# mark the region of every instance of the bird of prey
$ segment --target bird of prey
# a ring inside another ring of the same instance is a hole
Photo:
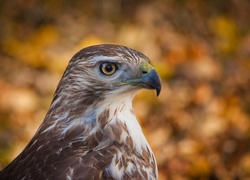
[[[0,172],[0,179],[27,180],[33,179],[37,180],[42,179],[64,180],[91,179],[157,179],[158,175],[156,161],[153,153],[143,133],[134,113],[132,102],[133,98],[138,90],[142,88],[155,89],[158,97],[161,89],[161,80],[155,69],[151,66],[147,57],[141,53],[137,51],[124,46],[107,44],[86,47],[76,53],[70,61],[58,85],[54,95],[53,100],[44,120],[37,131],[34,136],[25,148],[7,167]]]

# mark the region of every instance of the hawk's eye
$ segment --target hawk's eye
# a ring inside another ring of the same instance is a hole
[[[103,63],[100,65],[100,70],[103,74],[107,75],[111,75],[117,70],[117,66],[113,63],[107,62]]]

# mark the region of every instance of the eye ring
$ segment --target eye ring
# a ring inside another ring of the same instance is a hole
[[[100,70],[103,74],[107,75],[111,75],[114,74],[117,69],[117,68],[116,64],[109,62],[104,62],[106,63],[102,63],[100,66]]]

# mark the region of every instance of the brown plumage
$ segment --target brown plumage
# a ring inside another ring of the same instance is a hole
[[[114,179],[157,179],[157,168],[155,159],[151,149],[148,144],[135,117],[132,106],[132,100],[136,92],[141,88],[156,89],[157,95],[160,93],[161,85],[159,76],[150,64],[148,58],[140,52],[134,50],[123,46],[105,45],[92,46],[82,50],[75,54],[69,63],[57,88],[49,110],[43,122],[29,143],[16,159],[0,172],[0,179]]]

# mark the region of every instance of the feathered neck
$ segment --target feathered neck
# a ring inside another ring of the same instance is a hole
[[[123,99],[126,101],[122,102],[119,100],[115,103],[109,104],[105,104],[99,109],[103,109],[97,116],[98,125],[103,133],[107,135],[108,137],[112,139],[112,142],[118,143],[118,144],[134,154],[138,157],[142,159],[148,165],[145,167],[147,174],[148,179],[155,179],[154,173],[157,177],[157,170],[156,161],[153,153],[147,141],[137,120],[132,106],[132,101],[133,97],[130,99]],[[116,162],[111,163],[110,173],[119,179],[120,179],[120,171]],[[124,171],[130,172],[129,167]]]
[[[52,111],[49,111],[46,117],[44,122],[40,128],[39,133],[42,134],[52,133],[57,136],[63,137],[65,140],[80,139],[88,141],[88,137],[95,136],[100,133],[108,139],[103,142],[97,142],[103,145],[108,146],[110,143],[115,142],[141,155],[146,153],[150,156],[154,156],[153,155],[152,151],[145,137],[137,120],[132,106],[132,101],[135,94],[126,95],[115,97],[115,100],[111,97],[106,96],[103,101],[99,104],[95,104],[95,106],[88,106],[91,108],[83,109],[77,108],[82,111],[78,113],[78,117],[72,117],[71,111],[63,111],[63,115],[60,108],[67,109],[67,104],[58,106],[55,100],[51,107]],[[51,113],[55,111],[55,115]],[[96,148],[100,147],[97,144]]]
[[[132,95],[125,98],[121,97],[117,98],[117,100],[110,103],[108,101],[98,108],[97,113],[97,121],[98,125],[101,129],[103,131],[114,141],[120,144],[125,145],[130,149],[135,151],[141,155],[144,151],[151,151],[146,139],[136,118],[132,105],[133,95]]]
[[[140,154],[147,152],[147,154],[152,153],[152,152],[137,120],[132,106],[132,102],[134,95],[132,94],[129,96],[127,95],[116,97],[116,99],[112,99],[111,97],[105,97],[103,101],[98,104],[90,105],[88,109],[84,109],[85,106],[81,108],[77,107],[77,108],[82,111],[78,113],[78,117],[72,117],[71,111],[62,111],[65,113],[60,114],[61,109],[67,108],[66,104],[61,107],[57,107],[56,101],[52,104],[50,109],[53,109],[53,111],[49,111],[42,126],[39,131],[43,134],[45,133],[52,132],[64,137],[66,140],[67,137],[75,132],[79,132],[74,134],[74,138],[78,138],[75,136],[81,136],[81,129],[86,134],[90,136],[101,131],[101,133],[107,136],[110,140],[120,144],[126,146],[133,151],[135,151]],[[50,112],[56,112],[56,114],[50,114]],[[86,137],[80,137],[84,140]],[[84,129],[80,128],[84,126]]]

